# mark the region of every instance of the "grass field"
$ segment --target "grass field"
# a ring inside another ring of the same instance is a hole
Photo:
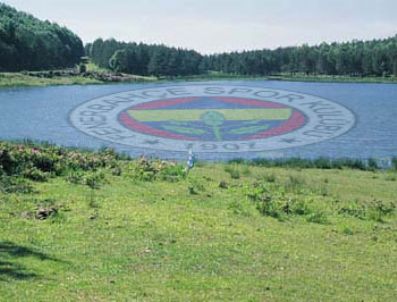
[[[397,225],[396,215],[397,191],[397,171],[363,171],[347,169],[328,170],[260,167],[244,164],[199,164],[185,177],[182,166],[156,161],[130,161],[115,157],[113,153],[95,154],[33,147],[12,146],[10,153],[8,144],[0,147],[1,178],[0,192],[0,301],[102,301],[394,301],[397,294]]]
[[[17,72],[11,73],[0,73],[0,88],[39,86],[70,85],[78,85],[99,84],[123,82],[152,82],[157,80],[157,78],[131,75],[124,75],[124,79],[115,79],[115,75],[108,70],[99,67],[92,63],[88,63],[87,66],[87,72],[91,73],[91,76],[75,75],[66,75],[46,77],[35,76],[34,72],[30,73],[22,73]]]
[[[102,82],[95,79],[78,76],[71,76],[48,78],[43,78],[32,76],[26,75],[22,73],[0,73],[0,88],[16,87],[37,86],[65,85],[73,85],[80,84],[78,85],[95,84],[100,84],[104,82]]]
[[[295,75],[283,74],[281,75],[271,76],[267,79],[272,80],[290,81],[309,82],[318,82],[353,83],[388,83],[393,84],[397,83],[397,77],[393,76],[387,77],[363,76],[365,77],[342,76],[322,75],[307,75],[299,74]]]
[[[260,76],[246,76],[235,74],[230,74],[219,72],[211,72],[206,75],[202,75],[183,77],[177,77],[172,79],[175,80],[183,81],[188,80],[202,80],[206,81],[211,80],[220,80],[224,79],[239,80],[258,80],[281,81],[311,82],[318,82],[341,83],[388,83],[393,84],[397,83],[397,77],[393,76],[387,77],[363,76],[365,77],[353,76],[343,76],[321,75],[307,75],[298,73],[296,74],[283,73],[278,75]]]
[[[386,83],[397,84],[397,77],[361,77],[339,76],[315,75],[296,74],[296,75],[285,74],[269,76],[264,77],[260,76],[256,77],[231,74],[227,74],[216,72],[212,72],[204,75],[177,77],[159,77],[161,78],[130,75],[124,75],[128,77],[121,82],[147,82],[190,81],[230,80],[267,80],[286,81],[309,82],[324,82],[347,83]],[[117,82],[112,77],[108,78],[104,77],[87,77],[75,75],[71,76],[61,76],[49,78],[43,77],[32,76],[22,73],[0,73],[0,88],[32,86],[70,85],[104,84]],[[104,74],[108,74],[109,70],[101,68],[90,62],[87,66],[87,71],[95,73],[99,75]]]

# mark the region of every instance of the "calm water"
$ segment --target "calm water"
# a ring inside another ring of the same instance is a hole
[[[222,82],[209,82],[210,85],[247,85],[272,89],[286,90],[318,96],[342,105],[354,113],[356,119],[354,127],[343,135],[311,145],[261,152],[231,153],[216,152],[202,153],[198,155],[200,159],[227,159],[238,157],[252,158],[259,157],[299,157],[310,158],[322,156],[337,158],[342,157],[386,159],[397,155],[397,85],[391,84],[350,84],[316,83],[279,82],[273,81],[226,81]],[[89,100],[110,94],[132,90],[153,85],[120,84],[112,85],[67,86],[39,88],[24,88],[0,90],[0,140],[18,140],[27,138],[40,141],[47,141],[62,145],[95,149],[108,146],[135,156],[143,154],[149,154],[164,158],[183,159],[187,157],[186,152],[155,151],[148,148],[136,148],[106,141],[87,135],[73,127],[69,119],[70,112],[79,105]],[[168,84],[161,84],[154,87],[160,87]],[[187,85],[186,82],[177,85]]]

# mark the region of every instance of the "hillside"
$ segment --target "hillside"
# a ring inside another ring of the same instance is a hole
[[[0,301],[53,301],[55,296],[67,301],[216,301],[220,300],[235,301],[394,301],[397,254],[396,193],[396,171],[364,171],[345,168],[320,170],[316,169],[282,168],[243,164],[199,164],[186,176],[182,166],[173,163],[141,159],[133,161],[116,155],[109,150],[93,153],[62,149],[54,146],[20,145],[0,143],[0,230]]]
[[[79,37],[66,28],[47,21],[42,21],[28,14],[19,11],[7,5],[0,3],[0,71],[38,70],[60,68],[72,67],[79,62],[84,53],[83,43]]]

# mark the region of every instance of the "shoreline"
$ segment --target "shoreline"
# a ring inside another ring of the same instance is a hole
[[[322,83],[380,84],[397,84],[397,77],[361,77],[339,76],[318,76],[288,75],[256,76],[224,75],[205,75],[178,77],[162,77],[158,78],[123,74],[105,73],[93,73],[53,76],[52,73],[47,71],[43,72],[0,72],[0,89],[26,87],[41,87],[67,85],[117,84],[124,83],[161,83],[171,81],[179,82],[190,81],[232,80],[252,80],[275,81],[305,82]]]
[[[260,157],[249,159],[245,159],[241,157],[237,157],[233,159],[220,160],[198,160],[199,164],[207,164],[211,165],[218,164],[244,165],[253,167],[272,168],[303,169],[317,169],[321,170],[340,169],[348,169],[366,171],[397,171],[397,154],[386,158],[370,157],[364,158],[356,157],[328,157],[324,156],[310,157],[280,157],[276,158],[264,157]],[[76,147],[59,144],[47,141],[40,141],[28,139],[16,140],[9,140],[0,138],[0,146],[19,146],[36,148],[41,149],[54,148],[62,150],[66,152],[72,151],[84,154],[94,154],[102,152],[103,148]],[[111,148],[104,148],[112,151],[117,156],[131,160],[139,160],[140,156],[132,156],[129,154],[121,152]],[[185,159],[160,158],[162,160],[180,163],[184,163]]]

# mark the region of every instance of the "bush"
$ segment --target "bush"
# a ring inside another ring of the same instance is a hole
[[[4,171],[4,173],[8,175],[12,175],[15,171],[17,166],[17,161],[7,149],[0,145],[0,170],[3,171]]]
[[[368,218],[378,222],[384,222],[384,218],[394,213],[396,209],[396,205],[393,203],[387,203],[380,200],[374,200],[370,207],[369,208]]]
[[[289,176],[285,183],[285,190],[288,192],[298,192],[303,189],[303,185],[304,186],[306,182],[304,178],[300,176],[289,175]]]
[[[79,73],[82,74],[87,72],[87,68],[86,64],[82,63],[80,63],[79,66]]]
[[[69,183],[74,184],[83,184],[84,182],[84,175],[82,171],[77,171],[71,170],[67,175],[67,177],[66,178]]]
[[[189,182],[188,190],[189,194],[194,195],[198,195],[202,192],[205,192],[206,188],[204,184],[201,183],[201,182],[196,179],[190,179]]]
[[[396,211],[396,206],[393,202],[387,203],[380,200],[375,200],[371,202],[366,204],[360,204],[356,201],[351,203],[346,206],[342,207],[338,212],[340,214],[347,215],[361,219],[366,220],[373,220],[379,222],[383,222],[386,217],[391,215]]]
[[[318,211],[319,212],[314,212],[307,216],[306,220],[309,222],[314,223],[323,224],[327,224],[328,222],[328,220],[326,215],[324,212]]]
[[[94,190],[94,189],[98,189],[103,185],[105,181],[105,177],[104,173],[100,173],[94,172],[84,176],[84,184],[88,186],[90,188]]]
[[[308,203],[304,200],[295,200],[291,202],[290,201],[289,209],[290,207],[290,212],[296,215],[307,215],[312,213],[312,211]]]
[[[269,194],[264,194],[255,200],[257,209],[262,215],[267,216],[268,216],[281,220],[286,213],[285,212],[286,207],[285,206],[280,200],[278,200],[271,195]]]
[[[257,183],[248,189],[247,196],[255,205],[258,211],[263,215],[272,217],[282,221],[290,217],[294,217],[298,216],[303,217],[309,222],[324,224],[328,222],[326,213],[321,209],[313,206],[314,200],[305,196],[292,196],[284,190],[280,190],[282,187],[272,184]],[[299,177],[290,176],[287,182],[290,190],[298,190],[305,181]]]
[[[270,183],[275,183],[277,178],[276,179],[276,175],[272,173],[273,174],[267,174],[263,176],[263,180]]]
[[[46,182],[48,179],[48,173],[42,171],[35,167],[30,167],[32,168],[27,168],[23,173],[22,175],[23,177],[34,181],[41,182]]]
[[[397,157],[393,157],[392,160],[392,165],[394,170],[397,170]]]
[[[240,177],[240,172],[237,167],[229,165],[227,166],[226,166],[224,170],[225,170],[225,172],[229,173],[232,179],[239,179]]]
[[[242,174],[245,176],[249,176],[251,175],[251,171],[248,165],[244,165],[243,167]]]
[[[25,179],[17,177],[9,177],[3,176],[1,177],[0,178],[0,192],[3,193],[9,194],[14,193],[29,194],[34,193],[34,189],[33,188]]]
[[[131,177],[137,180],[144,181],[153,181],[158,179],[173,182],[178,181],[182,179],[186,176],[185,174],[184,167],[175,163],[158,160],[152,160],[142,157],[142,158],[130,164],[129,168]]]
[[[104,149],[99,152],[91,152],[93,153],[72,150],[47,144],[43,144],[39,146],[31,142],[26,142],[23,144],[16,144],[0,142],[0,172],[9,175],[25,175],[30,178],[37,179],[42,178],[39,172],[48,173],[47,177],[51,175],[61,175],[69,173],[70,170],[77,170],[92,171],[97,169],[106,167],[111,168],[115,167],[118,156],[112,149]]]
[[[379,169],[378,164],[376,160],[372,158],[370,158],[369,160],[368,158],[367,166],[369,170],[374,171],[378,169]]]
[[[159,179],[171,182],[176,182],[184,178],[185,178],[186,175],[184,167],[181,165],[169,165],[159,171],[158,176]]]

